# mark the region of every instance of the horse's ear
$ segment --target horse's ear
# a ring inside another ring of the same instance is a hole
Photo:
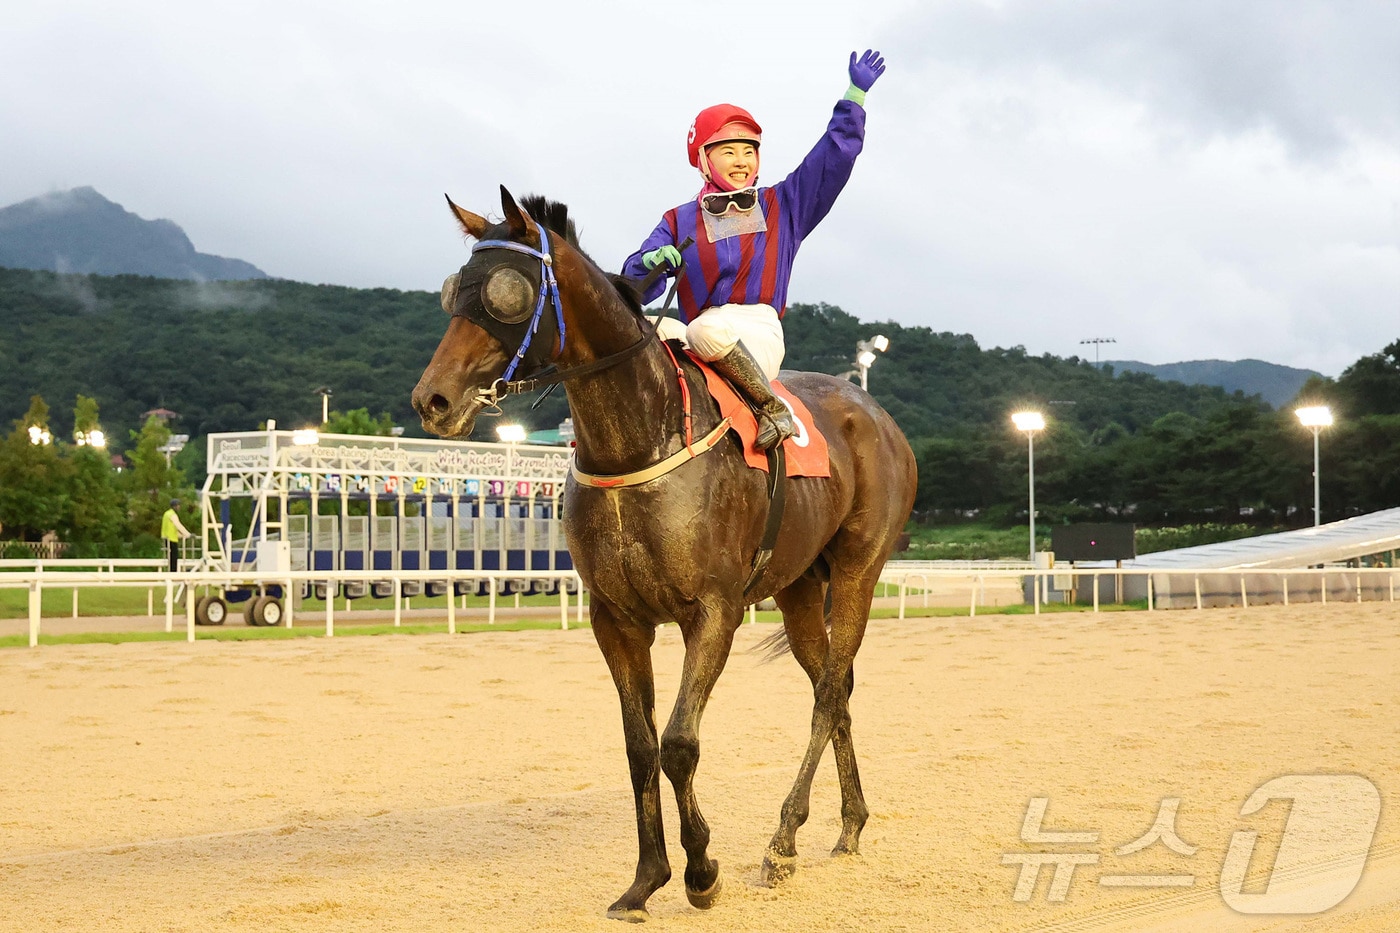
[[[480,239],[488,226],[487,220],[483,217],[466,210],[456,205],[449,196],[445,195],[448,204],[458,221],[464,232],[475,238]]]
[[[523,238],[533,224],[532,218],[516,201],[503,184],[500,189],[501,193],[503,215],[510,228],[512,235]]]

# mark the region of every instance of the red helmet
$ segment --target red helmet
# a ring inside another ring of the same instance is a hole
[[[691,124],[687,138],[687,152],[691,166],[699,167],[699,153],[701,148],[724,140],[739,139],[750,141],[756,146],[761,142],[761,128],[755,119],[744,109],[731,104],[718,104],[702,110]]]

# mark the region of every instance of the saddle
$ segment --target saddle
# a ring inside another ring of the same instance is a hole
[[[782,444],[785,462],[785,475],[789,477],[830,477],[829,446],[806,405],[777,380],[773,380],[772,388],[792,412],[797,433]],[[739,438],[749,468],[769,471],[769,457],[754,445],[758,429],[757,419],[751,408],[721,375],[677,341],[668,341],[679,355],[680,350],[704,374],[709,393],[719,406],[722,417],[730,419],[730,428]]]
[[[761,543],[753,558],[744,590],[746,596],[758,582],[771,559],[784,514],[786,478],[799,476],[814,477],[830,477],[829,448],[805,404],[776,380],[771,383],[773,391],[787,406],[792,413],[797,432],[782,444],[766,451],[758,449],[755,443],[758,432],[757,415],[731,385],[710,366],[677,341],[668,341],[677,360],[686,358],[704,374],[708,391],[720,408],[722,418],[738,437],[748,467],[767,472],[768,513]]]

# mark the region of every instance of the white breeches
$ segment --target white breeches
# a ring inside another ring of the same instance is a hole
[[[687,325],[673,318],[662,319],[657,333],[664,339],[679,339],[693,350],[703,360],[709,361],[723,358],[741,341],[771,381],[776,378],[786,354],[781,324],[775,308],[764,304],[727,304],[706,309]]]

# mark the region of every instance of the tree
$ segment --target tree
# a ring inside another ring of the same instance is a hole
[[[100,429],[98,404],[95,399],[79,394],[76,398],[74,413],[74,429],[75,437],[82,436],[84,437],[94,431]]]
[[[131,466],[123,475],[128,498],[128,515],[133,535],[159,536],[161,518],[171,498],[182,499],[181,518],[188,527],[195,519],[193,490],[186,488],[182,472],[168,463],[165,454],[160,448],[169,444],[170,430],[159,418],[153,416],[147,419],[140,432],[130,432],[135,446],[126,453]]]
[[[35,394],[24,417],[16,421],[14,429],[0,445],[0,521],[9,533],[22,540],[39,540],[45,533],[59,528],[69,507],[67,473],[70,466],[61,459],[53,443],[36,443],[31,439],[30,428],[47,434],[49,410],[41,396]]]
[[[328,419],[319,429],[322,433],[379,436],[388,436],[392,434],[395,424],[389,412],[382,412],[377,419],[370,415],[367,408],[358,408],[345,412],[331,411]]]
[[[1003,468],[1011,452],[1002,438],[980,437],[933,438],[925,443],[918,457],[919,487],[915,506],[920,510],[983,510],[1005,500],[1010,491]]]
[[[1347,415],[1354,418],[1370,415],[1387,415],[1400,414],[1400,340],[1396,340],[1384,348],[1380,353],[1364,356],[1345,370],[1336,382]]]
[[[73,545],[110,553],[120,545],[126,530],[126,500],[116,485],[107,447],[83,443],[67,449],[69,491],[66,510],[59,528],[63,539]],[[75,435],[87,437],[100,428],[97,400],[78,394],[74,412]]]

